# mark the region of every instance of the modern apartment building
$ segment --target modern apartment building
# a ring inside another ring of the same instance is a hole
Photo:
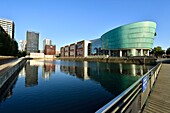
[[[37,53],[39,49],[39,33],[30,31],[27,31],[26,36],[27,41],[26,48],[26,53],[28,54],[33,53]]]
[[[68,44],[67,46],[65,46],[64,52],[64,56],[67,57],[69,57],[69,52],[70,48]]]
[[[60,49],[61,57],[88,57],[86,56],[90,55],[90,50],[89,46],[90,48],[89,44],[92,42],[85,40],[81,40],[83,41],[80,41],[76,43],[71,44],[64,47],[61,47]]]
[[[72,57],[76,57],[76,44],[74,43],[70,45],[70,49],[69,56]]]
[[[87,57],[89,54],[89,44],[92,42],[85,40],[77,42],[76,51],[78,52],[76,53],[77,57]]]
[[[6,19],[4,19],[0,18],[0,25],[11,38],[14,39],[14,32],[15,26],[13,21]]]

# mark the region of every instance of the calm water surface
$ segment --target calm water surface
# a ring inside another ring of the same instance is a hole
[[[97,62],[91,62],[83,61],[85,62],[65,61],[58,61],[30,60],[26,64],[20,72],[12,81],[9,88],[4,92],[0,96],[0,113],[46,113],[81,112],[89,113],[90,112],[94,112],[100,108],[111,100],[118,95],[133,83],[141,76],[147,72],[152,66],[128,64],[101,63]]]

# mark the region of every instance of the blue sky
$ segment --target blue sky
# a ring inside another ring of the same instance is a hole
[[[167,49],[170,45],[170,0],[1,0],[0,5],[0,17],[9,19],[15,21],[15,38],[19,43],[19,40],[26,40],[26,31],[28,30],[38,32],[40,33],[40,49],[42,49],[43,41],[44,38],[48,38],[52,40],[52,43],[56,45],[58,50],[62,46],[86,39],[87,40],[98,38],[103,34],[108,31],[116,27],[126,24],[135,22],[149,20],[157,22],[157,35],[155,38],[153,47],[158,46],[164,47],[162,49]]]

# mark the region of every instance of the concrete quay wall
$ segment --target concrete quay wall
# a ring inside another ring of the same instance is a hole
[[[6,84],[9,79],[17,72],[22,68],[26,61],[26,59],[24,58],[19,58],[21,59],[17,59],[16,61],[1,65],[0,66],[0,91],[1,93],[3,86],[4,88],[4,84]]]
[[[105,57],[87,57],[83,58],[79,57],[80,58],[76,57],[77,58],[69,57],[60,57],[57,59],[62,60],[68,60],[83,61],[92,61],[101,62],[116,63],[126,63],[141,64],[152,64],[156,63],[156,59],[152,57],[107,57],[109,58]]]

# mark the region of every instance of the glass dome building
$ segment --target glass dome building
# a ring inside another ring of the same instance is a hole
[[[154,36],[156,36],[156,23],[151,21],[141,21],[143,22],[138,22],[125,25],[118,27],[107,32],[101,36],[102,47],[101,45],[102,50],[106,50],[109,51],[109,55],[114,56],[121,56],[119,57],[126,56],[149,56],[149,51],[152,47],[153,46]]]

